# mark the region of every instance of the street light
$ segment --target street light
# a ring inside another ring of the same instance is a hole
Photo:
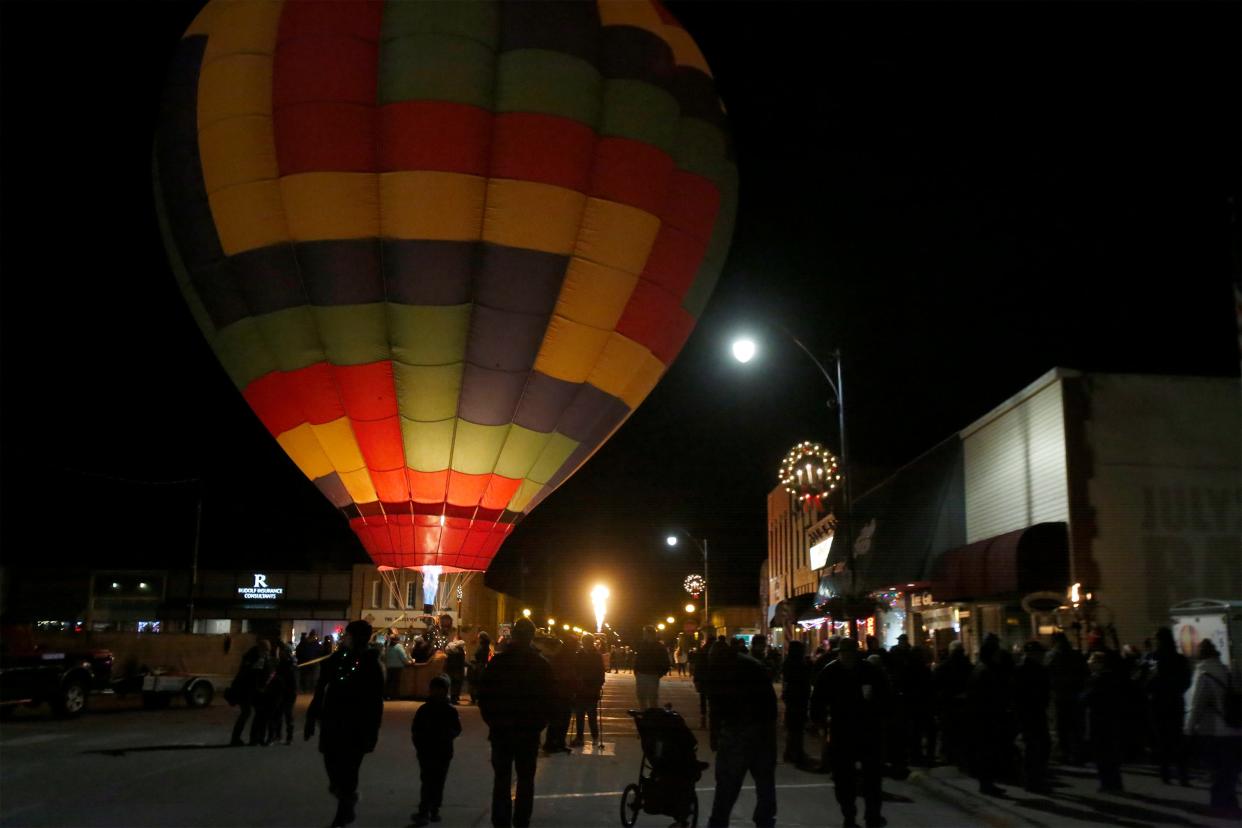
[[[553,618],[547,618],[547,624],[550,629],[554,627],[557,621]]]
[[[690,614],[694,613],[696,608],[694,604],[688,604],[684,607],[686,613]]]
[[[666,628],[666,624],[664,623],[659,623],[656,628],[660,631],[664,631]]]
[[[734,341],[731,348],[734,358],[739,362],[744,364],[750,362],[756,354],[757,350],[756,342],[748,337],[743,337]]]
[[[562,625],[562,629],[565,631],[570,631],[571,629],[571,625],[567,623]]]
[[[683,529],[678,531],[690,540],[702,555],[703,565],[703,587],[702,592],[703,622],[700,626],[707,626],[710,622],[710,616],[708,612],[708,542],[705,537],[701,542],[687,531]],[[669,534],[666,538],[666,544],[671,547],[677,546],[680,538],[675,534]]]
[[[522,610],[522,615],[526,618],[530,618],[532,613],[530,609],[527,608]]]
[[[666,619],[666,623],[669,624],[674,624],[675,622],[675,617],[673,616],[668,616]]]
[[[842,507],[843,517],[839,522],[845,544],[846,563],[850,573],[851,594],[856,590],[856,572],[854,564],[852,537],[852,470],[849,461],[845,414],[845,408],[841,349],[835,349],[831,355],[835,370],[835,379],[822,362],[812,353],[808,347],[783,325],[772,321],[771,326],[778,329],[812,361],[831,389],[833,396],[829,401],[829,408],[836,406],[840,444],[840,466],[842,477]],[[757,353],[757,345],[751,337],[741,336],[732,343],[733,356],[741,363],[749,363]],[[851,619],[851,629],[854,623]]]

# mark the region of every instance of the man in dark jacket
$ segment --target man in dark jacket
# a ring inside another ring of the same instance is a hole
[[[1192,673],[1189,660],[1177,650],[1171,630],[1167,627],[1157,629],[1155,651],[1152,658],[1153,666],[1146,683],[1146,693],[1149,700],[1154,740],[1154,752],[1164,784],[1169,784],[1172,772],[1176,768],[1179,782],[1184,786],[1189,786],[1186,751],[1182,731],[1185,714],[1185,694],[1191,685]]]
[[[1082,734],[1085,722],[1081,706],[1081,696],[1086,684],[1087,674],[1086,661],[1082,654],[1073,648],[1065,634],[1058,632],[1052,636],[1052,648],[1047,660],[1055,709],[1056,732],[1058,753],[1062,764],[1082,765]]]
[[[695,689],[699,695],[701,720],[700,729],[706,730],[708,726],[708,712],[709,696],[706,688],[710,680],[710,651],[716,639],[714,631],[708,631],[705,638],[693,656],[692,676]]]
[[[585,737],[585,726],[588,721],[592,741],[599,744],[598,707],[605,679],[603,660],[595,645],[595,637],[589,634],[582,635],[580,647],[574,657],[577,693],[574,703],[576,734],[572,745],[583,746]]]
[[[1032,792],[1045,793],[1050,791],[1047,776],[1051,744],[1048,723],[1048,708],[1051,692],[1050,681],[1045,663],[1045,648],[1037,641],[1031,641],[1025,644],[1023,662],[1014,670],[1013,697],[1019,731],[1022,737],[1025,789]]]
[[[800,766],[806,763],[804,740],[811,687],[811,664],[805,653],[805,643],[795,640],[789,643],[788,652],[782,668],[782,694],[785,704],[786,745],[784,758],[786,762]]]
[[[757,802],[752,819],[758,828],[774,827],[777,808],[775,782],[777,701],[767,666],[750,656],[726,647],[718,650],[712,659],[710,685],[712,712],[718,723],[715,778],[716,788],[708,828],[723,828],[728,825],[732,809],[740,792],[747,771],[755,781]]]
[[[548,690],[549,720],[542,750],[549,754],[562,752],[567,753],[571,752],[566,742],[569,725],[577,692],[578,678],[576,651],[572,645],[561,639],[554,639],[552,645],[551,665],[553,676],[553,684]]]
[[[643,630],[643,639],[638,648],[633,667],[635,677],[638,706],[642,710],[659,707],[659,680],[669,672],[669,659],[667,650],[663,644],[656,639],[656,629],[647,625]]]
[[[230,746],[244,745],[241,736],[247,722],[265,690],[274,668],[271,657],[270,643],[264,639],[259,641],[243,655],[239,670],[232,683],[230,691],[240,709],[232,731]],[[268,721],[261,711],[256,713],[250,728],[249,745],[260,745],[266,742]]]
[[[540,732],[549,721],[549,698],[554,679],[550,665],[532,645],[536,629],[530,619],[520,618],[512,626],[511,641],[505,650],[492,659],[483,675],[479,695],[479,706],[484,721],[488,724],[492,766],[495,773],[492,802],[492,825],[496,828],[528,828],[533,808],[534,784]],[[516,798],[511,800],[511,783],[514,770],[517,776]]]
[[[856,765],[861,765],[865,823],[868,828],[880,828],[888,823],[881,815],[882,781],[885,738],[884,721],[891,708],[891,691],[884,671],[859,657],[857,640],[842,639],[837,659],[826,666],[815,681],[810,704],[812,721],[822,724],[828,723],[831,740],[831,759],[836,797],[842,812],[845,828],[856,828]]]
[[[1012,743],[1011,703],[1012,677],[1011,663],[1001,648],[999,638],[993,633],[989,633],[982,644],[978,661],[972,673],[967,693],[972,719],[972,770],[977,779],[981,793],[996,796],[1006,793],[994,783],[998,775],[1003,775],[1009,768],[1009,747]]]
[[[359,770],[364,754],[374,751],[383,714],[384,680],[377,651],[369,646],[372,630],[368,621],[356,620],[347,626],[339,647],[323,665],[313,698],[307,710],[304,736],[307,741],[314,735],[317,724],[321,725],[319,744],[330,783],[330,792],[339,800],[332,826],[343,826],[354,822]]]

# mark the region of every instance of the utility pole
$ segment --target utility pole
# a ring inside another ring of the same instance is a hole
[[[193,633],[195,614],[194,600],[197,589],[199,552],[200,548],[202,510],[203,502],[203,484],[201,479],[198,483],[198,495],[196,505],[196,512],[195,531],[192,556],[188,599],[187,607],[186,633]]]

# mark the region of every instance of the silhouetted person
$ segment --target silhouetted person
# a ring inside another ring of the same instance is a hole
[[[401,678],[406,667],[411,660],[398,636],[392,636],[389,641],[385,654],[385,664],[387,669],[386,688],[386,698],[396,699],[400,697]]]
[[[1123,788],[1120,766],[1122,762],[1124,681],[1119,657],[1112,651],[1098,650],[1092,654],[1088,662],[1089,674],[1083,696],[1087,719],[1088,736],[1097,770],[1100,792],[1120,792]]]
[[[452,682],[445,676],[436,676],[430,680],[428,699],[418,710],[412,720],[411,735],[419,762],[421,789],[418,810],[412,815],[413,825],[421,827],[440,820],[439,810],[442,804],[446,779],[453,755],[453,741],[462,731],[459,715],[447,698]]]
[[[562,640],[554,640],[551,666],[554,679],[552,686],[548,688],[549,719],[543,749],[545,753],[571,752],[566,742],[568,730],[576,698],[579,679],[577,667],[576,648]]]
[[[788,652],[782,667],[782,695],[785,705],[786,748],[784,754],[784,761],[797,765],[804,765],[807,759],[804,747],[804,741],[811,691],[811,664],[805,653],[805,643],[795,640],[789,643]]]
[[[450,681],[450,692],[449,696],[451,704],[455,705],[459,704],[463,684],[466,672],[465,643],[459,640],[451,643],[446,650],[445,672]]]
[[[585,737],[584,719],[588,721],[592,741],[599,744],[598,707],[605,678],[603,660],[595,645],[595,637],[589,634],[582,635],[580,648],[575,654],[575,669],[577,676],[577,693],[574,703],[576,734],[573,743],[576,747],[583,745]]]
[[[973,667],[961,641],[954,641],[949,644],[948,656],[933,670],[933,679],[940,719],[940,729],[943,734],[943,748],[946,759],[950,764],[965,767],[968,763],[970,737],[967,707],[967,694]]]
[[[510,642],[504,651],[492,659],[482,677],[479,704],[484,721],[488,724],[494,780],[491,817],[494,828],[525,828],[529,826],[533,807],[534,785],[540,731],[547,725],[549,717],[548,696],[554,680],[550,665],[532,645],[536,629],[529,619],[521,618],[513,624]],[[516,798],[511,800],[511,782],[514,769],[517,775]]]
[[[1229,691],[1237,689],[1229,670],[1221,662],[1217,648],[1210,639],[1204,639],[1199,645],[1197,653],[1199,660],[1194,672],[1190,706],[1186,716],[1185,733],[1194,739],[1211,773],[1210,802],[1213,815],[1236,819],[1241,816],[1236,790],[1240,766],[1242,766],[1242,731],[1236,723],[1231,724],[1226,715],[1229,702]]]
[[[840,642],[837,658],[826,666],[815,681],[810,706],[812,720],[828,726],[831,742],[830,756],[836,798],[840,807],[846,828],[856,828],[857,767],[861,767],[864,820],[868,828],[880,828],[887,824],[882,815],[882,776],[884,753],[885,720],[891,707],[891,689],[885,671],[861,659],[857,641],[843,638]]]
[[[1148,660],[1150,666],[1145,688],[1150,707],[1153,735],[1154,758],[1159,766],[1162,779],[1166,785],[1171,781],[1172,772],[1176,770],[1178,779],[1183,786],[1188,786],[1187,758],[1183,734],[1185,719],[1185,694],[1191,685],[1192,673],[1189,660],[1177,650],[1171,630],[1162,626],[1155,634],[1155,648]]]
[[[634,669],[638,707],[642,710],[659,707],[659,687],[660,679],[669,672],[670,663],[667,648],[656,639],[654,626],[645,626],[643,630],[643,639],[638,648],[634,661]]]
[[[247,721],[255,713],[250,729],[249,745],[265,744],[268,720],[255,709],[257,705],[262,706],[262,696],[273,669],[270,644],[266,639],[259,641],[244,654],[238,671],[231,685],[231,694],[240,709],[232,731],[230,746],[240,746],[245,744],[241,737]]]
[[[752,817],[757,828],[774,827],[777,806],[775,782],[777,702],[769,671],[765,665],[749,655],[725,648],[714,654],[711,666],[712,715],[717,719],[716,786],[708,828],[725,828],[748,771],[755,783],[757,802]]]
[[[277,645],[275,672],[269,687],[272,696],[269,724],[269,741],[279,742],[283,722],[285,735],[284,744],[291,744],[293,739],[293,710],[298,690],[297,668],[293,655],[288,646],[282,643]]]
[[[467,678],[472,702],[477,705],[479,689],[482,677],[492,656],[490,638],[486,632],[480,632],[477,637],[476,648],[472,658],[467,667]]]
[[[972,672],[967,694],[973,727],[972,750],[972,770],[978,781],[980,793],[1002,796],[1005,792],[994,783],[997,775],[1007,769],[1012,735],[1009,713],[1011,676],[1005,663],[997,635],[989,633],[981,647],[979,659]]]
[[[368,622],[356,619],[347,626],[339,647],[323,665],[314,696],[307,711],[303,738],[310,740],[320,725],[319,749],[322,754],[330,785],[328,790],[339,800],[332,826],[343,826],[353,823],[360,766],[365,755],[375,749],[383,712],[384,678],[380,667],[378,651],[369,646],[372,628]]]
[[[304,634],[295,651],[299,691],[305,693],[313,693],[317,680],[319,669],[319,663],[308,664],[322,656],[322,644],[319,639],[317,631],[311,631]]]
[[[1082,751],[1081,734],[1085,725],[1081,710],[1081,695],[1085,686],[1087,674],[1085,659],[1082,654],[1073,648],[1066,634],[1058,632],[1052,636],[1052,647],[1047,660],[1050,676],[1055,714],[1058,753],[1063,764],[1082,764]]]
[[[709,680],[710,666],[710,651],[716,640],[715,632],[708,632],[702,644],[693,655],[692,670],[692,676],[693,684],[699,696],[700,722],[700,729],[706,730],[708,726],[708,714],[709,696],[706,688]]]
[[[931,666],[931,653],[925,646],[918,646],[911,649],[908,662],[906,702],[910,725],[910,752],[911,760],[926,767],[932,766],[935,762],[937,739],[935,712],[936,697]]]
[[[1045,663],[1046,652],[1042,644],[1032,640],[1024,646],[1022,661],[1014,671],[1013,694],[1016,717],[1023,744],[1023,760],[1025,789],[1032,792],[1046,792],[1050,790],[1047,777],[1051,746],[1051,740],[1048,724],[1048,707],[1051,695],[1051,683]]]

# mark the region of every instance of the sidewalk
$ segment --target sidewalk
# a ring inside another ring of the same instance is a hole
[[[1018,786],[1006,786],[1006,797],[984,796],[978,792],[977,782],[953,765],[913,771],[907,782],[930,796],[957,807],[980,822],[1000,828],[1006,828],[1116,825],[1125,828],[1149,828],[1153,826],[1178,826],[1206,828],[1237,828],[1239,820],[1209,816],[1207,781],[1205,773],[1192,774],[1190,788],[1163,784],[1154,768],[1133,764],[1123,770],[1125,793],[1100,793],[1093,767],[1054,767],[1053,793],[1047,795],[1030,793]]]

